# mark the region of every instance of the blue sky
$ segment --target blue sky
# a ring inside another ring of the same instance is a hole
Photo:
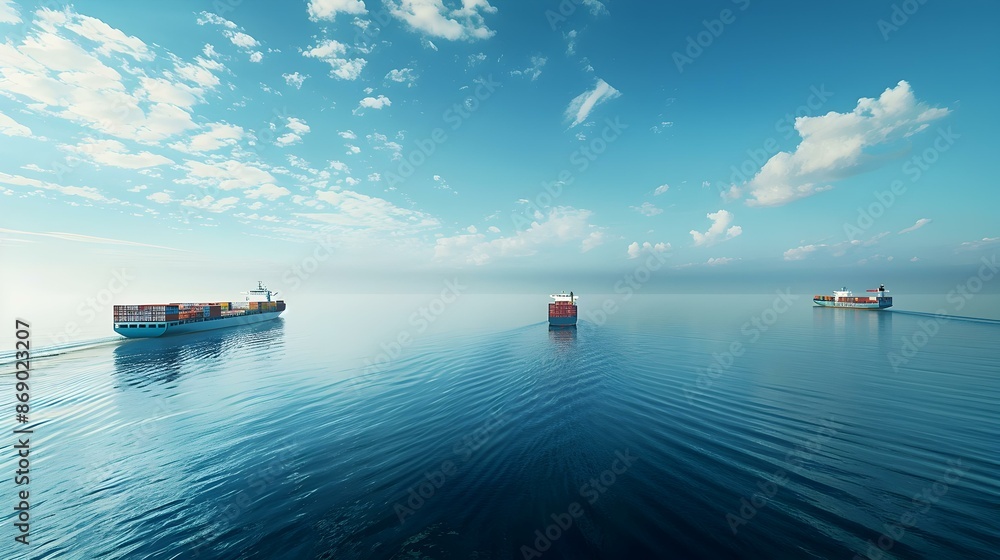
[[[482,0],[314,0],[275,7],[231,0],[143,4],[0,1],[0,205],[0,255],[23,266],[25,289],[52,289],[72,280],[102,285],[116,267],[128,267],[150,284],[197,278],[220,283],[264,275],[277,284],[312,255],[324,254],[312,285],[385,286],[457,274],[500,281],[572,280],[570,273],[612,279],[657,255],[665,260],[665,278],[768,278],[818,271],[852,279],[915,277],[974,265],[1000,248],[994,166],[1000,43],[991,27],[1000,9],[988,2],[846,2],[824,5],[749,0],[636,4],[598,0],[504,4]]]

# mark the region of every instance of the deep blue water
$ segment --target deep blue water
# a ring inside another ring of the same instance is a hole
[[[333,559],[706,558],[876,558],[880,538],[885,558],[996,558],[1000,504],[1000,321],[937,317],[933,312],[949,304],[929,295],[919,304],[880,312],[814,308],[806,295],[789,304],[771,296],[584,296],[576,330],[550,330],[544,322],[546,298],[470,295],[421,316],[431,297],[342,297],[290,302],[285,316],[269,324],[160,339],[105,342],[33,360],[32,518],[30,547],[13,544],[13,517],[5,514],[1,558],[329,558]],[[7,512],[14,501],[12,435],[5,436],[0,501]],[[13,409],[10,367],[5,366],[0,411]],[[995,296],[977,296],[979,308],[995,310]],[[607,300],[616,311],[604,317],[594,312]]]

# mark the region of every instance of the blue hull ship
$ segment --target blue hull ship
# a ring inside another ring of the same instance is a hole
[[[815,304],[821,307],[833,307],[863,309],[874,309],[876,310],[891,307],[893,303],[891,297],[885,295],[887,291],[883,284],[877,289],[870,289],[865,291],[872,295],[860,296],[854,296],[846,287],[841,290],[834,291],[832,296],[815,295],[813,300]]]

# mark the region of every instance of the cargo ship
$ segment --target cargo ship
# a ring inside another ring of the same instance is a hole
[[[565,293],[549,295],[554,301],[549,303],[548,318],[550,326],[561,327],[567,327],[576,326],[577,322],[577,307],[576,303],[577,297],[571,292],[568,294]]]
[[[887,308],[892,306],[892,298],[885,295],[887,291],[883,285],[880,285],[878,289],[870,289],[865,291],[871,295],[861,296],[854,296],[845,286],[842,290],[834,291],[832,296],[826,296],[816,295],[813,300],[816,305],[824,307],[833,307],[867,309],[880,309]]]
[[[271,300],[277,293],[266,288],[261,281],[256,288],[243,293],[245,301],[229,302],[150,304],[140,305],[114,305],[114,331],[128,338],[147,338],[224,328],[261,322],[276,319],[286,308],[284,300]]]

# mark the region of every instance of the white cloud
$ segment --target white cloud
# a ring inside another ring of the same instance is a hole
[[[301,89],[304,82],[309,76],[307,75],[303,75],[297,72],[282,74],[282,76],[286,82],[287,85],[295,87],[297,89]]]
[[[783,255],[784,260],[789,261],[795,261],[804,259],[817,250],[828,245],[823,244],[810,244],[791,249],[785,251]]]
[[[286,146],[300,142],[305,134],[309,133],[311,129],[304,120],[294,117],[287,117],[285,127],[290,131],[276,138],[275,143],[281,146]]]
[[[439,222],[433,217],[418,211],[401,208],[384,199],[369,196],[348,190],[318,192],[316,196],[320,201],[327,203],[333,208],[333,212],[312,214],[296,214],[299,216],[308,218],[345,229],[354,229],[373,230],[398,235],[407,235],[430,228],[439,227]]]
[[[661,242],[654,244],[647,242],[643,242],[640,246],[640,242],[632,242],[627,248],[627,254],[629,259],[634,259],[639,257],[642,253],[644,251],[655,253],[661,253],[671,250],[671,244]]]
[[[283,196],[289,195],[292,193],[288,189],[268,183],[261,185],[258,187],[244,191],[244,193],[247,197],[252,199],[263,198],[270,201],[273,201]]]
[[[170,203],[173,199],[168,193],[164,192],[158,192],[148,195],[146,198],[151,201],[161,204],[165,204]]]
[[[333,21],[338,13],[357,14],[365,14],[367,11],[364,1],[360,0],[310,0],[308,6],[308,12],[310,20],[315,21],[322,20]]]
[[[664,184],[659,186],[654,190],[654,196],[657,196],[665,193],[669,190],[670,186],[668,184]]]
[[[126,54],[137,60],[151,60],[155,58],[145,43],[136,37],[127,35],[121,31],[110,26],[98,19],[73,13],[74,17],[65,25],[66,29],[70,30],[85,38],[100,44],[96,52],[106,56],[113,52]]]
[[[33,236],[41,236],[76,242],[113,245],[122,245],[164,249],[176,251],[183,251],[181,250],[168,247],[123,240],[71,233],[59,232],[32,232],[0,228],[0,233]]]
[[[477,228],[473,225],[471,225],[466,228],[466,229],[469,233],[474,234],[475,234],[478,232]]]
[[[342,131],[338,133],[338,135],[345,139],[349,140],[353,140],[357,138],[357,135],[351,130],[345,130],[347,131]]]
[[[602,79],[598,79],[594,89],[583,92],[571,101],[565,111],[566,119],[573,119],[569,127],[574,127],[582,123],[587,119],[591,112],[597,105],[620,96],[620,92],[611,86]]]
[[[512,235],[487,241],[484,234],[466,234],[450,237],[441,237],[436,240],[435,258],[439,260],[457,260],[471,264],[482,265],[499,258],[531,256],[544,249],[575,242],[580,243],[580,251],[584,252],[599,244],[603,238],[599,228],[589,223],[591,212],[587,210],[564,207],[550,209],[548,216],[541,216],[526,229],[519,231]]]
[[[409,68],[403,68],[401,69],[394,69],[385,75],[385,79],[388,80],[399,83],[406,83],[411,87],[414,83],[417,77],[415,74],[413,69]]]
[[[0,184],[5,184],[11,186],[21,186],[54,191],[69,196],[75,196],[98,202],[118,202],[113,199],[109,199],[102,195],[98,189],[91,187],[81,187],[60,185],[16,175],[0,172]]]
[[[368,175],[368,181],[373,182],[377,182],[381,181],[381,177],[382,178],[380,173],[375,172]]]
[[[22,23],[15,5],[12,0],[0,0],[0,23],[13,24]]]
[[[587,6],[590,10],[591,14],[596,16],[599,15],[605,15],[609,13],[607,9],[603,3],[598,0],[582,0],[583,5]]]
[[[705,264],[709,266],[716,266],[729,264],[740,259],[737,258],[723,257],[717,258],[709,258]]]
[[[0,112],[0,134],[11,136],[16,136],[31,137],[32,135],[30,128],[19,123],[2,112]]]
[[[530,77],[531,81],[535,80],[542,74],[542,69],[547,62],[547,58],[540,56],[532,56],[530,59],[530,66],[520,70],[514,70],[509,73],[513,76],[521,76]]]
[[[576,38],[579,33],[575,30],[571,30],[568,32],[563,34],[564,39],[566,39],[567,43],[567,48],[566,55],[575,55]]]
[[[171,55],[172,69],[144,71],[136,87],[131,81],[127,83],[120,72],[106,65],[101,57],[113,53],[123,53],[142,61],[155,58],[144,43],[108,26],[98,20],[77,14],[69,8],[59,12],[43,8],[34,13],[34,25],[20,43],[10,40],[0,44],[0,91],[11,98],[23,100],[32,111],[82,124],[97,132],[120,138],[152,144],[197,127],[188,109],[201,99],[203,91],[219,84],[218,77],[199,65],[188,63]],[[95,49],[87,50],[64,36],[67,30],[100,45]],[[140,72],[126,65],[122,67],[132,75]]]
[[[663,210],[648,202],[644,202],[639,206],[630,206],[630,208],[648,217],[651,217],[662,213]]]
[[[209,130],[193,136],[186,142],[176,142],[169,145],[173,149],[190,153],[201,153],[213,151],[226,146],[234,145],[244,137],[245,133],[242,127],[225,123],[211,123],[207,125]]]
[[[173,81],[163,78],[153,78],[142,76],[139,80],[142,87],[136,93],[152,102],[174,105],[188,110],[202,99],[203,92],[202,88],[192,87],[183,83]]]
[[[496,226],[489,226],[488,231],[491,233],[500,233],[501,230]]]
[[[988,246],[1000,243],[1000,237],[985,237],[980,240],[968,242],[964,242],[959,246],[959,250],[976,250],[986,246]]]
[[[255,38],[243,32],[237,32],[226,30],[222,32],[234,45],[243,49],[250,49],[248,48],[259,46],[260,44]]]
[[[260,46],[260,42],[253,37],[243,31],[233,22],[213,13],[202,11],[197,20],[198,25],[215,25],[223,27],[222,34],[235,46],[242,52],[249,55],[250,61],[256,63],[261,61],[263,56],[262,52],[254,50],[254,47]],[[210,56],[207,52],[205,56]]]
[[[672,127],[674,123],[671,121],[661,121],[660,123],[653,126],[649,129],[656,134],[660,134],[666,129]]]
[[[204,59],[198,58],[199,64],[193,64],[180,61],[175,62],[174,69],[177,75],[184,79],[196,84],[207,89],[211,89],[220,84],[220,80],[209,70],[210,66],[204,64]]]
[[[739,236],[743,232],[740,226],[730,226],[733,220],[733,214],[723,209],[706,215],[712,221],[712,225],[705,233],[701,233],[695,230],[688,232],[692,235],[695,246],[707,246]]]
[[[216,200],[214,196],[206,195],[200,198],[194,195],[190,195],[186,198],[182,199],[176,199],[172,197],[166,192],[155,192],[145,198],[159,204],[169,204],[175,202],[181,205],[218,214],[230,210],[238,204],[240,199],[234,196],[230,196]]]
[[[900,81],[896,87],[885,90],[878,99],[864,98],[859,100],[855,109],[849,113],[830,112],[824,115],[812,117],[800,117],[795,120],[795,128],[803,138],[793,153],[780,152],[771,157],[744,189],[737,186],[731,195],[738,196],[745,190],[749,190],[748,204],[763,206],[781,205],[831,188],[828,182],[858,173],[876,163],[876,159],[865,153],[865,149],[909,136],[926,128],[930,122],[948,114],[950,110],[933,108],[916,100],[907,81]]]
[[[345,80],[354,80],[358,78],[367,61],[363,58],[348,59],[343,56],[347,50],[347,46],[335,40],[327,39],[303,52],[303,56],[320,60],[328,63],[331,67],[330,76]]]
[[[444,6],[442,0],[399,0],[386,2],[392,15],[408,24],[414,29],[430,36],[451,40],[469,40],[486,39],[493,36],[495,32],[487,27],[482,14],[496,13],[497,9],[489,4],[488,0],[462,0],[462,8],[450,9]]]
[[[902,230],[897,233],[901,234],[908,233],[916,230],[930,223],[933,220],[926,218],[922,218],[917,220],[915,224]]]
[[[244,190],[268,183],[275,183],[276,179],[268,172],[252,165],[234,160],[200,162],[187,159],[182,166],[186,173],[186,178],[174,181],[180,184],[191,184],[203,186],[215,186],[222,190]]]
[[[387,106],[391,106],[391,100],[387,97],[383,95],[378,95],[378,97],[365,97],[360,101],[358,107],[353,111],[357,115],[362,109],[367,108],[379,110]]]
[[[198,25],[207,25],[209,24],[216,25],[231,29],[237,28],[237,25],[233,22],[222,17],[214,13],[204,11],[199,14],[199,18],[196,20]]]
[[[85,157],[96,163],[116,167],[128,169],[139,169],[174,163],[172,159],[145,151],[135,154],[128,152],[123,143],[109,139],[97,140],[89,137],[76,146],[64,145],[59,147],[68,151]]]
[[[287,117],[286,127],[297,134],[305,134],[310,132],[310,128],[304,120],[294,117]]]
[[[587,252],[604,243],[605,237],[604,231],[599,230],[591,231],[591,232],[588,236],[584,238],[581,244],[581,252]]]
[[[214,213],[219,213],[224,212],[232,208],[239,202],[239,198],[235,197],[228,197],[217,200],[209,194],[202,198],[190,197],[187,199],[180,201],[181,205],[195,208]]]
[[[358,179],[351,177],[346,177],[343,182],[350,186],[354,186],[359,185],[361,181]]]

